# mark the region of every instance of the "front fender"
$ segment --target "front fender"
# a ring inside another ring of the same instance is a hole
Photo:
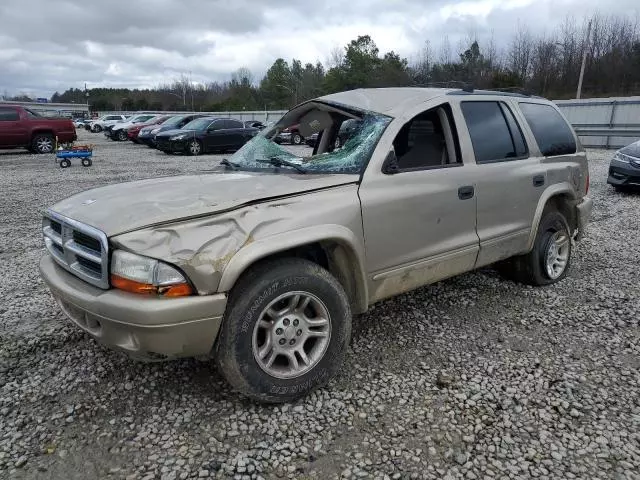
[[[230,259],[222,274],[218,288],[218,292],[228,292],[245,270],[258,261],[272,255],[294,248],[314,243],[334,243],[340,246],[346,253],[347,258],[339,258],[345,255],[336,255],[333,261],[349,263],[343,266],[345,271],[351,275],[355,283],[354,287],[356,291],[355,305],[358,311],[365,311],[368,304],[367,284],[364,266],[364,246],[356,234],[344,226],[335,224],[324,224],[280,233],[246,244]]]

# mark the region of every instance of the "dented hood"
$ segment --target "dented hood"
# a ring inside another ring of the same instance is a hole
[[[92,226],[111,236],[150,226],[189,218],[218,213],[263,200],[292,195],[357,182],[360,176],[343,174],[327,175],[292,175],[250,172],[221,172],[199,175],[165,177],[117,184],[85,191],[63,200],[52,206],[51,210],[70,218]]]

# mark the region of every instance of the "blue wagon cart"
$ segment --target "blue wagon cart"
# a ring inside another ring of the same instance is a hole
[[[71,158],[80,158],[83,167],[88,167],[92,165],[92,161],[93,145],[79,145],[77,146],[71,146],[59,147],[60,149],[56,150],[56,158],[61,168],[68,168],[71,164]]]

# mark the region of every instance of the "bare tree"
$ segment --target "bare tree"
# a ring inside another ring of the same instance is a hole
[[[447,64],[452,63],[452,50],[450,41],[448,36],[446,34],[443,39],[440,47],[439,62],[441,64]]]
[[[523,83],[527,81],[530,70],[532,53],[534,42],[533,37],[527,28],[523,26],[518,22],[517,30],[510,44],[507,56],[508,65],[509,69],[519,77]]]

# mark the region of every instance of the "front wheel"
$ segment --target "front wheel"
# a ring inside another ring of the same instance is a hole
[[[92,128],[92,132],[97,133],[103,132],[101,131],[103,130],[102,127],[100,125],[94,125]]]
[[[302,144],[303,138],[298,132],[294,132],[292,135],[291,140],[292,138],[292,144],[297,145],[298,145]]]
[[[127,133],[123,130],[119,130],[117,134],[117,138],[119,141],[123,141],[127,140]]]
[[[192,139],[187,146],[187,153],[191,155],[199,155],[202,151],[202,146],[200,142],[196,139]]]
[[[506,277],[522,283],[537,286],[553,284],[563,279],[566,275],[570,265],[572,250],[571,232],[567,221],[563,214],[553,209],[546,209],[539,224],[532,251],[527,254],[512,258],[498,265],[500,272]]]
[[[221,372],[230,384],[242,393],[256,400],[266,402],[288,402],[301,397],[327,382],[342,365],[351,334],[351,313],[348,299],[341,285],[327,270],[307,260],[295,259],[281,259],[264,263],[246,273],[233,289],[217,343],[217,359]]]

